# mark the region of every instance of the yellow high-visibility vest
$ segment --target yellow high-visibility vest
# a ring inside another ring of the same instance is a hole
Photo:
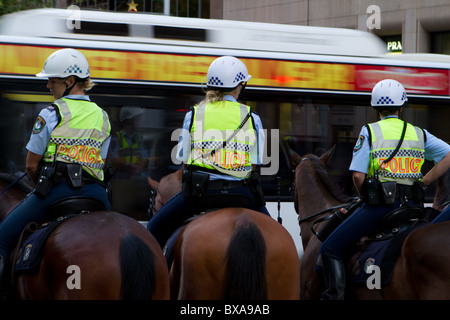
[[[250,107],[236,102],[226,101],[219,101],[214,103],[209,103],[194,107],[191,130],[191,156],[187,163],[197,166],[205,168],[241,178],[245,178],[250,174],[252,167],[250,160],[250,150],[256,146],[256,136],[251,116],[244,125],[230,141],[226,144],[224,148],[221,148],[227,140],[236,130],[241,124],[244,119],[251,111]],[[210,151],[217,149],[214,154],[209,155]]]
[[[120,131],[116,133],[117,140],[119,145],[119,157],[126,161],[127,163],[132,164],[137,164],[141,158],[140,157],[140,144],[142,140],[142,134],[137,134],[133,140],[131,146],[125,136],[124,130],[120,130]]]
[[[371,176],[376,173],[381,181],[395,181],[400,184],[411,185],[416,181],[422,179],[421,168],[425,160],[424,153],[425,153],[424,146],[425,142],[423,130],[408,123],[405,135],[402,145],[392,160],[385,164],[381,165],[385,159],[389,158],[397,146],[400,139],[403,127],[403,121],[397,118],[386,118],[382,120],[368,125],[370,131],[371,141],[371,150],[369,168],[367,176]]]
[[[76,163],[81,164],[84,170],[94,177],[102,181],[104,177],[103,171],[104,161],[100,155],[100,151],[104,141],[109,137],[111,128],[107,113],[94,103],[89,101],[62,98],[54,102],[60,112],[61,120],[52,132],[48,146],[44,155],[44,161],[49,162],[58,161],[68,163]]]

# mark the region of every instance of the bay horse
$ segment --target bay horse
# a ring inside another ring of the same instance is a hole
[[[298,300],[300,296],[299,289],[299,260],[297,251],[292,238],[285,228],[268,216],[252,210],[243,208],[224,208],[201,215],[183,227],[176,240],[174,258],[171,268],[171,294],[173,299],[242,300]],[[156,191],[154,202],[156,210],[169,199],[181,190],[181,171],[177,171],[162,178],[159,183],[149,177],[148,180],[152,189]]]
[[[346,289],[354,299],[406,299],[410,300],[425,299],[450,299],[450,252],[446,249],[450,244],[450,222],[441,222],[443,223],[432,224],[416,229],[408,235],[403,243],[400,254],[396,260],[390,282],[379,289],[368,289],[366,285],[352,286]],[[321,243],[311,230],[312,221],[305,218],[335,206],[342,205],[350,199],[338,191],[328,173],[325,165],[331,158],[334,151],[334,147],[319,157],[312,154],[301,156],[289,149],[291,163],[295,168],[295,193],[294,198],[296,210],[303,222],[300,226],[304,253],[301,259],[301,293],[302,299],[320,299],[323,289],[323,283],[319,274],[314,271]],[[448,196],[448,187],[446,191]]]
[[[61,223],[50,235],[45,245],[45,254],[37,270],[16,273],[17,277],[13,284],[12,293],[8,298],[17,299],[42,299],[51,300],[55,299],[74,300],[115,300],[119,299],[132,300],[169,299],[170,295],[169,280],[165,258],[156,240],[139,222],[129,217],[113,211],[98,211],[76,216]],[[0,218],[2,219],[33,189],[21,180],[7,189],[13,179],[5,174],[0,174],[0,190],[6,190],[0,194]],[[78,266],[80,284],[78,289],[67,285],[70,275],[75,274],[75,270],[68,267]]]

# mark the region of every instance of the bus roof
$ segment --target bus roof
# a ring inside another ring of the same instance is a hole
[[[347,56],[376,56],[386,53],[386,46],[383,41],[371,33],[349,29],[317,27],[268,23],[177,17],[139,13],[108,12],[91,10],[77,10],[70,9],[38,9],[19,12],[3,16],[0,21],[0,33],[5,35],[46,37],[72,39],[83,39],[161,44],[182,44],[186,46],[191,46],[296,53],[342,55]]]

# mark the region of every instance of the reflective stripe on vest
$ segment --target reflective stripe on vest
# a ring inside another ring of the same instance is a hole
[[[252,166],[250,162],[250,149],[256,145],[256,136],[251,117],[231,140],[227,143],[225,147],[219,150],[213,155],[203,158],[201,156],[207,154],[213,150],[220,148],[224,143],[236,130],[251,110],[248,106],[234,102],[226,101],[220,101],[215,103],[209,103],[205,105],[195,106],[193,114],[193,123],[191,127],[191,156],[188,163],[237,177],[244,178],[248,176],[252,170]]]
[[[132,139],[133,143],[131,146],[128,141],[125,137],[123,130],[119,130],[116,134],[118,140],[119,148],[119,157],[126,161],[127,163],[134,164],[138,164],[140,157],[140,152],[139,145],[142,139],[142,135],[138,134],[135,138]]]
[[[103,170],[104,162],[100,155],[100,151],[104,141],[109,137],[111,127],[107,113],[94,103],[89,101],[62,98],[53,103],[58,107],[61,116],[61,120],[52,132],[46,152],[44,155],[44,161],[48,162],[59,161],[67,163],[78,163],[82,165],[84,170],[99,180],[103,181]]]
[[[388,163],[381,166],[382,162],[390,156],[397,146],[400,138],[403,127],[403,121],[397,118],[388,118],[369,125],[372,140],[371,157],[369,165],[368,176],[372,176],[376,171],[381,181],[397,181],[397,183],[411,185],[416,181],[422,179],[421,168],[424,162],[424,134],[422,130],[410,124],[407,125],[404,141],[394,158]]]

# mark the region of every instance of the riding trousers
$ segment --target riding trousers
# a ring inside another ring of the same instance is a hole
[[[384,205],[374,206],[363,203],[352,215],[342,222],[330,236],[325,240],[320,249],[320,254],[327,254],[337,258],[342,259],[345,252],[362,237],[375,232],[378,222],[389,213],[400,207],[400,203],[397,199],[393,205]],[[407,205],[415,205],[411,200]]]
[[[197,201],[193,198],[184,197],[181,192],[180,192],[165,203],[150,220],[147,225],[147,228],[157,240],[162,248],[163,248],[168,239],[177,228],[183,225],[186,220],[198,212],[193,211]],[[239,194],[247,197],[251,200],[253,209],[269,216],[270,215],[265,205],[256,209],[254,196],[247,186],[243,186],[241,187],[231,188],[227,190],[230,194]],[[207,189],[205,196],[221,194],[221,189]]]
[[[22,231],[27,224],[32,221],[39,223],[44,222],[46,218],[46,210],[51,204],[69,197],[85,197],[95,199],[103,202],[108,211],[110,206],[106,191],[100,184],[96,183],[84,184],[81,188],[77,189],[71,188],[66,181],[62,181],[52,187],[48,194],[44,197],[38,196],[32,192],[8,214],[0,224],[0,255],[7,258],[12,251]]]

